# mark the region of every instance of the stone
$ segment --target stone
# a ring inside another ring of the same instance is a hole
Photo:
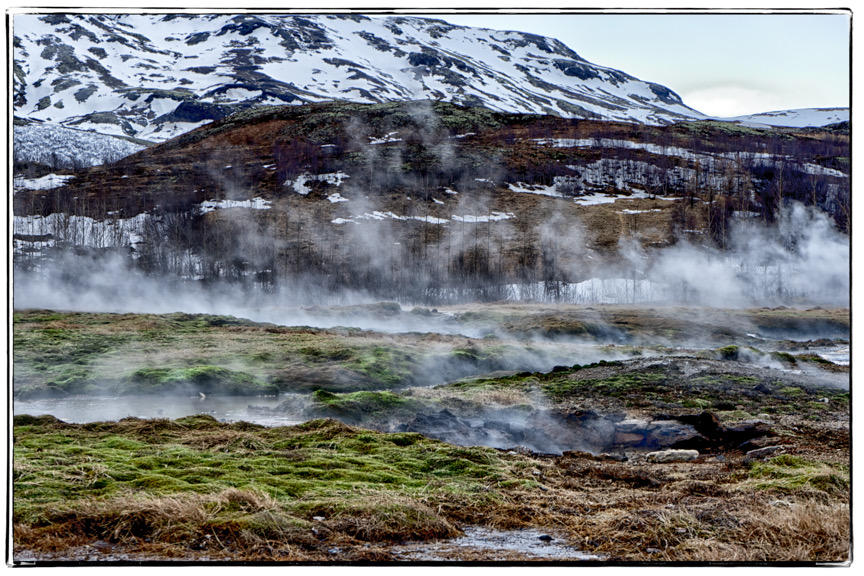
[[[613,445],[618,446],[640,446],[645,441],[645,437],[643,435],[631,432],[617,432],[614,437],[614,441]]]
[[[745,464],[749,463],[755,460],[759,460],[764,459],[774,453],[783,447],[779,445],[775,445],[773,446],[769,446],[748,451],[745,455],[744,460]]]
[[[616,423],[616,427],[619,431],[627,433],[628,432],[634,432],[646,429],[649,425],[648,421],[644,420],[634,419],[630,419],[628,420],[622,420]]]
[[[647,429],[647,445],[661,448],[672,447],[674,444],[687,441],[699,437],[698,430],[691,425],[670,420],[658,420],[650,423]]]
[[[563,452],[563,456],[576,459],[581,459],[594,460],[594,455],[589,452],[581,451],[569,450]]]
[[[665,450],[663,451],[651,452],[646,455],[646,459],[650,462],[659,463],[684,462],[692,461],[699,457],[699,452],[696,450]]]
[[[626,455],[617,453],[602,453],[597,456],[597,460],[624,462],[628,460],[628,458]]]

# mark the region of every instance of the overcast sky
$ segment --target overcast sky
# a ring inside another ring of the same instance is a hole
[[[643,80],[659,83],[678,93],[687,105],[709,115],[729,116],[795,108],[849,106],[850,15],[846,12],[782,14],[714,14],[579,14],[433,15],[456,24],[528,32],[558,38],[589,62],[618,69]]]

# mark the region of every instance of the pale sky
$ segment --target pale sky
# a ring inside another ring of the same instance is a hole
[[[723,117],[787,109],[849,106],[850,52],[850,14],[846,12],[782,14],[714,14],[493,14],[474,15],[428,14],[455,24],[534,33],[559,39],[589,62],[618,69],[640,79],[665,85],[680,95],[687,105],[706,114]]]

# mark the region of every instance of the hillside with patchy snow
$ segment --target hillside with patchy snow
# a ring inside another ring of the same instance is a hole
[[[768,126],[798,128],[809,127],[821,127],[850,121],[850,110],[846,108],[807,108],[800,109],[777,111],[720,119],[725,121],[734,122],[750,126]]]
[[[290,298],[358,290],[386,298],[436,302],[454,299],[550,298],[581,299],[588,279],[626,279],[631,300],[637,291],[650,300],[698,293],[711,300],[715,279],[742,274],[754,280],[741,289],[760,302],[773,302],[780,277],[788,299],[843,289],[848,268],[827,257],[848,243],[850,199],[849,131],[840,127],[820,130],[761,129],[710,121],[655,126],[506,113],[427,100],[376,104],[340,102],[264,107],[239,112],[110,164],[75,171],[73,179],[61,174],[16,179],[13,200],[15,269],[41,274],[55,265],[68,268],[44,273],[77,277],[81,266],[104,261],[110,270],[119,265],[186,282],[227,283]],[[832,239],[827,252],[801,238],[816,226]],[[781,244],[774,239],[791,210],[803,211]],[[701,255],[694,266],[676,266],[682,252],[696,246]],[[673,268],[649,274],[645,262],[662,261]],[[710,270],[711,283],[702,282],[700,270]]]
[[[623,72],[589,63],[560,41],[532,34],[455,26],[440,20],[402,17],[370,18],[358,15],[166,15],[18,14],[13,17],[14,51],[14,107],[16,116],[104,133],[162,141],[243,108],[265,105],[298,104],[338,99],[368,103],[428,99],[485,107],[498,111],[663,124],[681,120],[705,118],[664,86],[639,80]]]

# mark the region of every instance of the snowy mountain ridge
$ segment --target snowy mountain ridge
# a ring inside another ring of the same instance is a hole
[[[103,133],[163,141],[241,109],[263,105],[300,104],[336,99],[370,103],[422,99],[441,100],[506,112],[548,114],[566,117],[618,120],[658,125],[707,117],[685,105],[679,96],[664,86],[640,80],[620,71],[587,62],[560,41],[532,34],[455,26],[441,20],[400,16],[371,18],[359,15],[151,14],[99,15],[91,14],[18,14],[14,16],[14,110],[18,117]]]
[[[727,118],[718,118],[718,120],[733,122],[754,127],[789,127],[793,128],[820,127],[850,121],[850,108],[806,108],[799,109],[775,111]]]

